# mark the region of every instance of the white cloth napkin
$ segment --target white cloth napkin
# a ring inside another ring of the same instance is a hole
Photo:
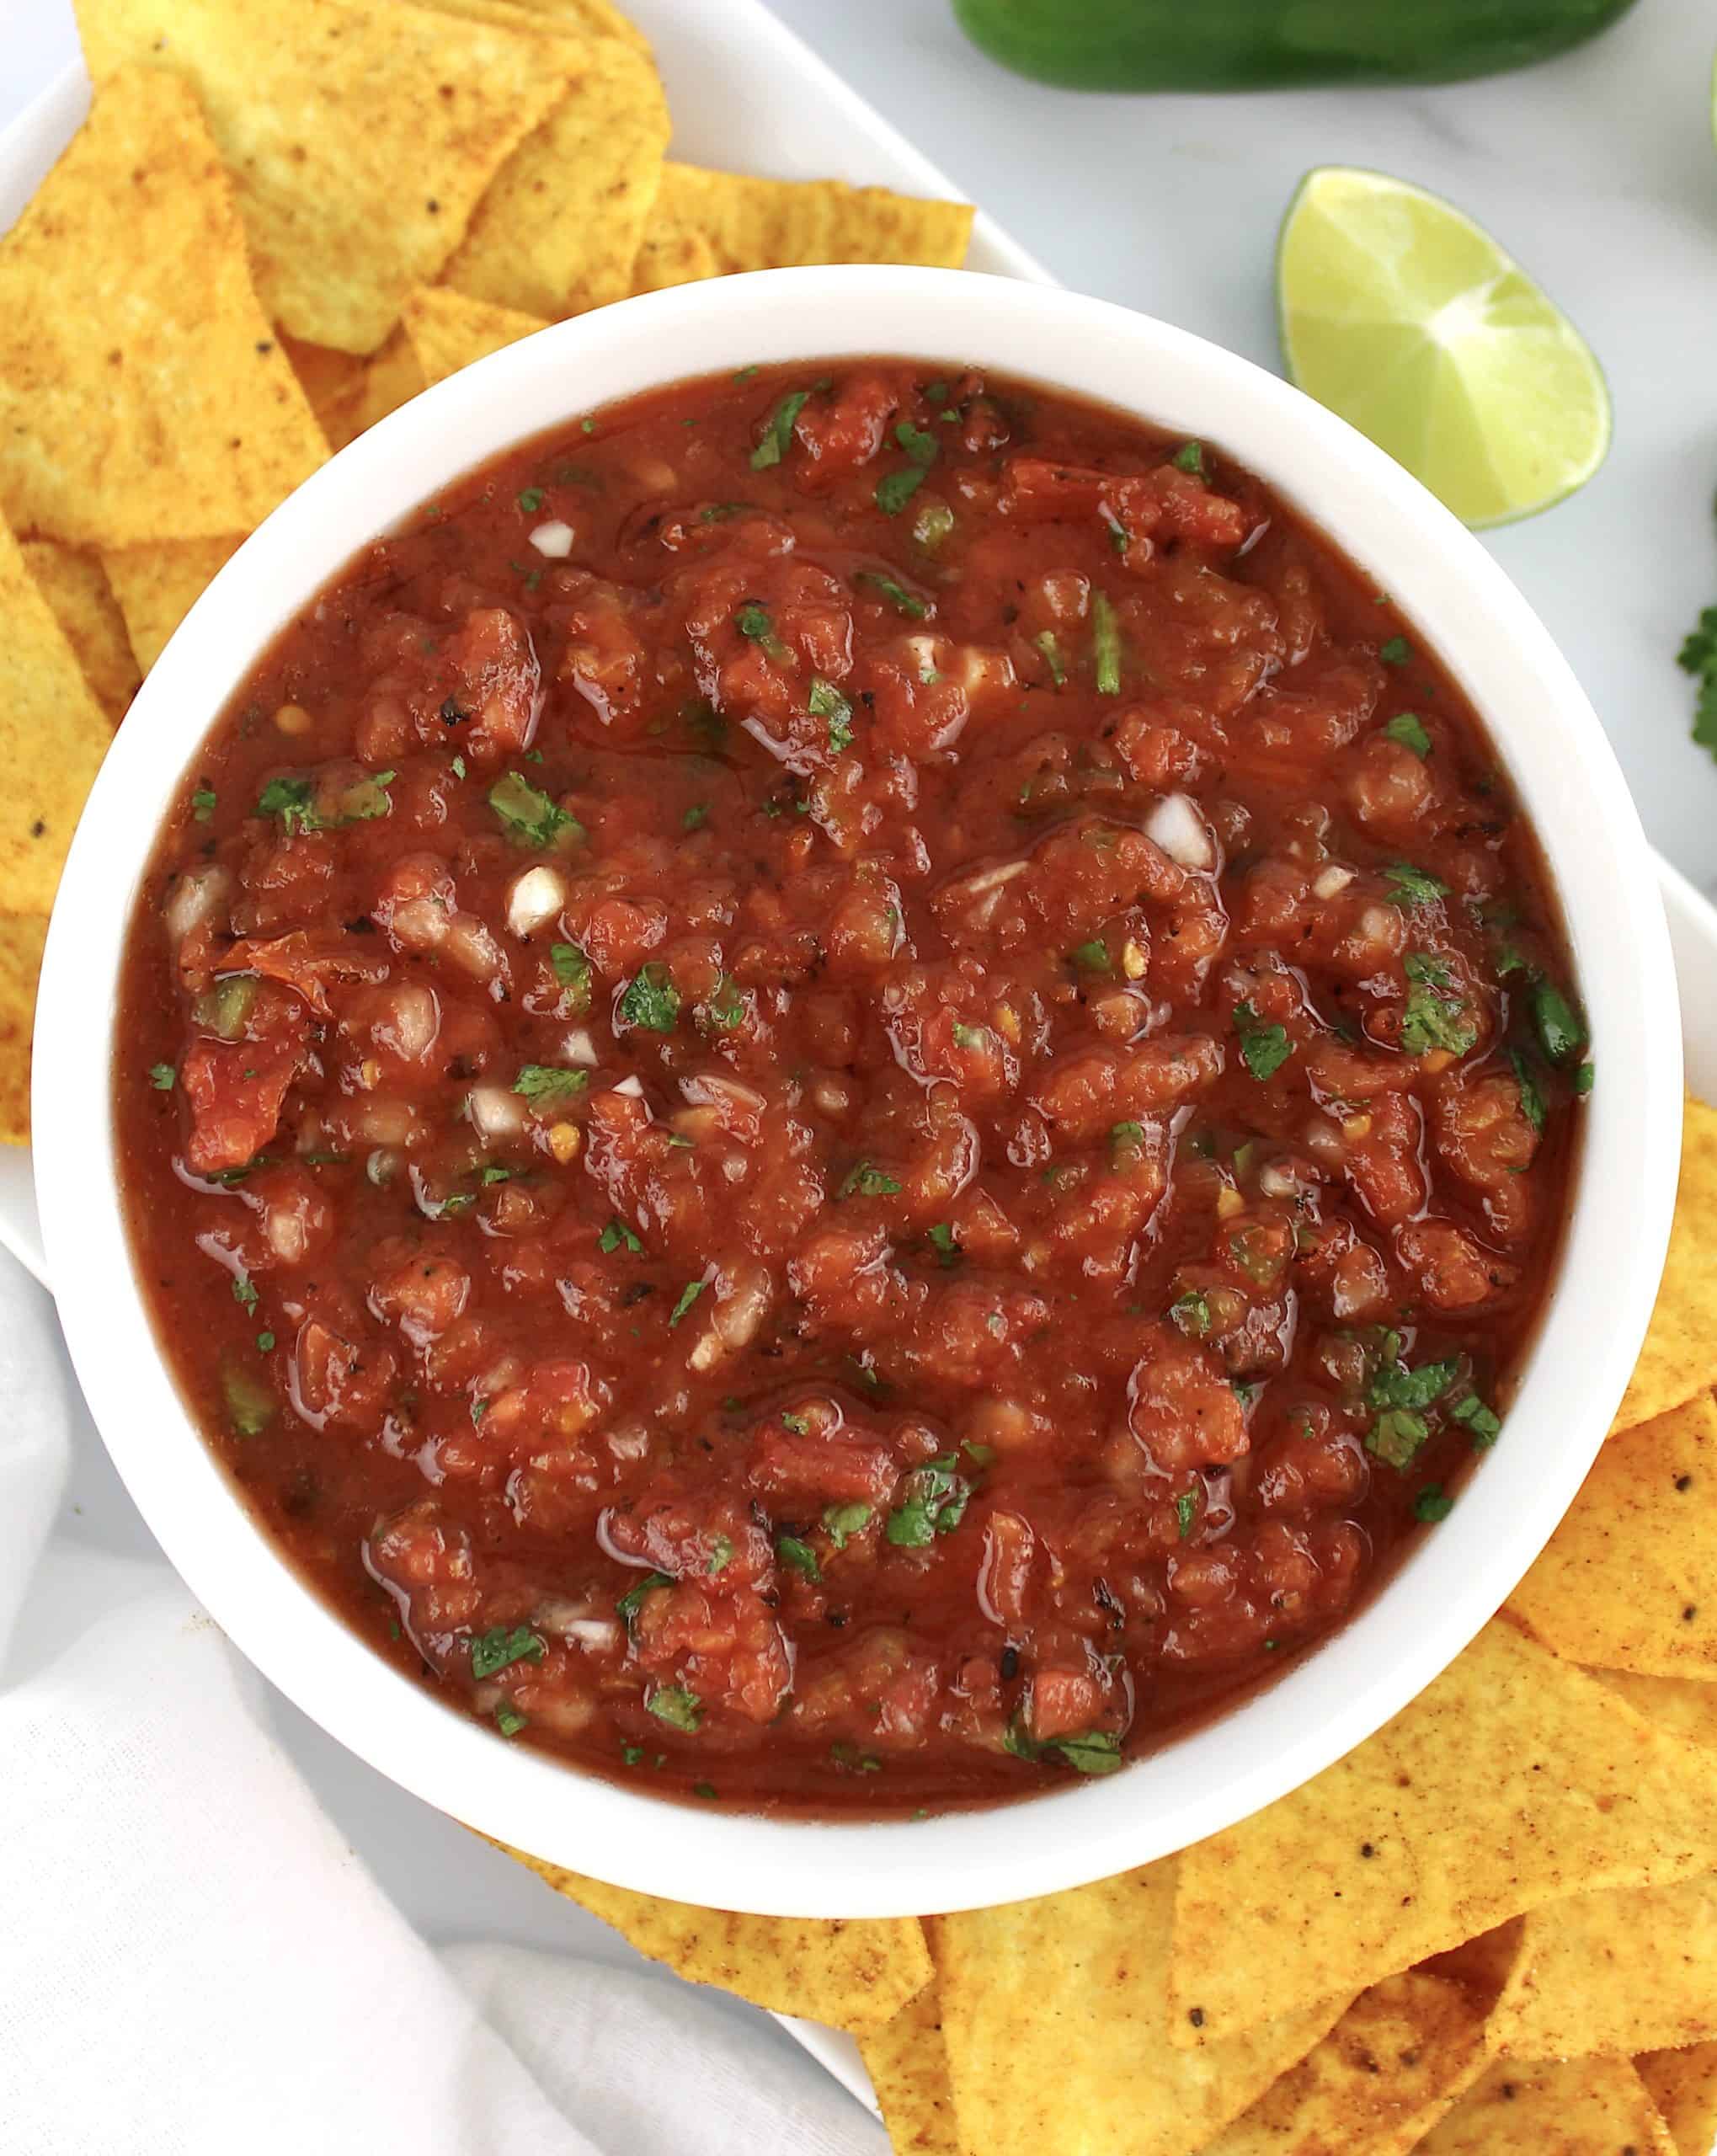
[[[886,2156],[886,2137],[859,2105],[766,2020],[647,1968],[616,1968],[498,1943],[431,1951],[344,1842],[260,1716],[264,1689],[167,1567],[93,1549],[61,1497],[74,1449],[98,1445],[66,1363],[50,1300],[9,1258],[0,1260],[0,2153],[19,2156]]]

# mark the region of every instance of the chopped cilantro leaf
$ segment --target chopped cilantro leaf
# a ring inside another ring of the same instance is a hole
[[[707,803],[699,803],[688,808],[682,819],[682,829],[688,832],[693,831],[701,827],[707,820],[710,813]]]
[[[952,1035],[955,1045],[961,1048],[983,1048],[990,1038],[989,1027],[982,1025],[970,1025],[957,1020],[953,1022]]]
[[[1205,459],[1202,444],[1196,440],[1189,440],[1177,451],[1171,462],[1176,468],[1186,473],[1202,478],[1205,476]]]
[[[1414,1510],[1415,1519],[1423,1524],[1436,1524],[1447,1518],[1453,1508],[1453,1500],[1446,1495],[1441,1485],[1431,1484],[1421,1489],[1416,1498]]]
[[[568,1099],[583,1091],[589,1083],[588,1070],[539,1065],[522,1065],[511,1090],[533,1103],[554,1102]]]
[[[176,1066],[162,1061],[152,1066],[149,1074],[149,1081],[152,1088],[162,1091],[171,1090],[176,1081]]]
[[[961,1252],[952,1226],[945,1222],[931,1225],[927,1232],[927,1238],[937,1252],[940,1262],[946,1267],[953,1265],[959,1258]]]
[[[1479,1031],[1465,1002],[1450,987],[1452,977],[1448,965],[1428,953],[1410,953],[1404,962],[1404,971],[1412,985],[1403,1007],[1400,1037],[1402,1049],[1409,1055],[1421,1056],[1437,1049],[1463,1056],[1476,1043]]]
[[[723,972],[719,975],[714,992],[698,1008],[696,1015],[701,1027],[719,1032],[730,1032],[742,1023],[746,1015],[747,1007],[742,994],[730,975]]]
[[[1184,1540],[1189,1539],[1193,1530],[1197,1512],[1197,1492],[1192,1489],[1179,1493],[1175,1501],[1178,1525],[1178,1540]]]
[[[830,1758],[839,1770],[850,1773],[866,1774],[881,1772],[882,1766],[882,1758],[874,1753],[861,1752],[857,1747],[847,1740],[837,1740],[830,1745]]]
[[[570,1011],[574,1016],[588,1009],[590,1001],[592,974],[590,960],[576,944],[556,942],[550,946],[551,967],[559,985],[570,992]]]
[[[467,767],[462,755],[456,755],[451,760],[451,767],[456,777],[462,782],[467,775]]]
[[[1451,1419],[1467,1428],[1475,1449],[1487,1449],[1494,1444],[1502,1428],[1501,1418],[1474,1394],[1469,1394],[1448,1406],[1447,1411]]]
[[[823,1524],[837,1551],[844,1550],[850,1538],[868,1526],[873,1516],[872,1508],[861,1500],[829,1505],[823,1515]]]
[[[1363,1440],[1367,1450],[1401,1470],[1408,1467],[1429,1436],[1429,1425],[1423,1415],[1410,1409],[1389,1409],[1378,1413]]]
[[[700,1279],[685,1283],[675,1304],[669,1321],[670,1329],[675,1328],[693,1305],[707,1284],[706,1281]]]
[[[901,420],[893,430],[896,444],[917,464],[927,468],[936,462],[940,448],[934,436],[908,420]]]
[[[746,383],[755,377],[760,370],[756,363],[752,363],[736,371],[730,376],[731,382],[737,385]]]
[[[504,1737],[511,1737],[527,1725],[528,1717],[514,1707],[509,1702],[503,1701],[496,1706],[494,1718],[498,1730]]]
[[[874,492],[875,504],[887,515],[894,516],[900,513],[922,483],[925,475],[923,466],[913,464],[884,475],[877,483]]]
[[[1211,1330],[1212,1316],[1207,1295],[1197,1290],[1186,1290],[1170,1305],[1169,1315],[1179,1331],[1192,1337],[1203,1338]]]
[[[1562,1063],[1570,1059],[1586,1042],[1585,1025],[1566,997],[1552,982],[1542,979],[1534,985],[1532,995],[1532,1012],[1534,1027],[1545,1054],[1552,1063]]]
[[[1453,1380],[1458,1365],[1454,1359],[1422,1364],[1412,1369],[1399,1360],[1399,1353],[1380,1366],[1371,1380],[1367,1395],[1368,1404],[1377,1411],[1394,1408],[1418,1411],[1431,1406],[1446,1391]]]
[[[628,1026],[666,1033],[674,1030],[682,1001],[663,964],[653,961],[641,967],[621,995],[616,1014]]]
[[[629,1628],[634,1624],[645,1598],[657,1588],[675,1586],[674,1576],[658,1571],[651,1571],[616,1600],[616,1612]]]
[[[696,1731],[703,1716],[700,1696],[685,1688],[659,1686],[651,1691],[645,1702],[648,1710],[667,1724],[688,1733]]]
[[[1431,739],[1421,721],[1415,712],[1402,712],[1390,719],[1383,729],[1385,737],[1407,748],[1422,760],[1431,754]]]
[[[320,820],[313,808],[314,786],[309,780],[278,778],[269,782],[258,798],[257,814],[279,817],[286,835],[320,828]]]
[[[599,1237],[599,1248],[603,1254],[611,1254],[616,1249],[623,1246],[633,1255],[642,1254],[644,1247],[641,1241],[631,1227],[616,1216],[610,1219]]]
[[[1545,1122],[1545,1107],[1543,1097],[1533,1077],[1529,1063],[1524,1054],[1517,1050],[1510,1050],[1510,1059],[1515,1075],[1522,1112],[1535,1131],[1543,1132]]]
[[[936,1534],[951,1532],[963,1515],[970,1494],[970,1486],[957,1472],[957,1455],[939,1456],[907,1476],[901,1485],[903,1501],[889,1515],[884,1529],[889,1544],[901,1547],[929,1546]]]
[[[820,676],[812,676],[808,698],[808,709],[811,715],[828,720],[828,745],[830,754],[839,754],[851,745],[853,739],[852,709],[849,700],[830,682]]]
[[[857,573],[854,582],[872,586],[903,616],[914,619],[925,619],[929,611],[926,602],[909,592],[893,577],[881,572],[864,570]]]
[[[1093,938],[1077,947],[1069,955],[1072,963],[1081,971],[1106,974],[1113,974],[1113,963],[1105,943],[1099,938]]]
[[[788,1534],[777,1535],[776,1545],[776,1554],[782,1564],[798,1572],[809,1581],[815,1582],[821,1580],[820,1565],[813,1548],[800,1538]]]
[[[217,805],[218,797],[213,789],[205,787],[196,789],[190,797],[194,819],[200,824],[205,824],[211,820]]]
[[[1064,1762],[1081,1774],[1106,1774],[1117,1770],[1122,1763],[1118,1734],[1106,1731],[1095,1731],[1052,1741],[1046,1748],[1058,1754]]]
[[[1572,1090],[1576,1097],[1585,1097],[1592,1092],[1595,1075],[1595,1067],[1590,1060],[1577,1067],[1572,1080]]]
[[[1268,1081],[1293,1054],[1293,1044],[1281,1023],[1265,1024],[1249,1001],[1235,1006],[1233,1016],[1239,1038],[1241,1056],[1252,1076],[1261,1082]]]
[[[723,1571],[733,1558],[734,1547],[732,1540],[724,1533],[717,1532],[712,1538],[707,1570],[708,1575],[716,1575]]]
[[[521,1660],[541,1661],[546,1651],[546,1641],[528,1625],[510,1628],[498,1626],[472,1637],[470,1647],[471,1673],[475,1679],[484,1679]]]
[[[1123,1120],[1112,1124],[1109,1134],[1112,1153],[1117,1155],[1137,1152],[1143,1148],[1145,1134],[1143,1124],[1134,1120]]]
[[[1386,868],[1384,874],[1389,887],[1388,895],[1390,902],[1402,910],[1410,910],[1430,905],[1448,895],[1448,887],[1435,877],[1405,862],[1397,862]]]
[[[762,437],[750,456],[750,468],[760,472],[779,464],[791,444],[794,425],[810,394],[808,390],[792,392],[779,401],[766,425]]]
[[[896,1194],[903,1188],[900,1182],[866,1160],[861,1160],[850,1171],[838,1188],[837,1198],[845,1198],[856,1193],[868,1198]]]
[[[254,1311],[259,1301],[258,1291],[247,1273],[240,1273],[232,1283],[232,1291],[234,1299],[248,1311]]]
[[[808,1434],[809,1428],[809,1421],[806,1416],[787,1411],[781,1411],[779,1419],[784,1428],[796,1434]]]
[[[758,602],[749,601],[739,608],[734,617],[736,626],[743,637],[759,644],[767,655],[778,663],[791,663],[792,655],[788,648],[776,633],[769,611]]]
[[[531,487],[520,491],[516,499],[519,508],[528,514],[533,514],[541,510],[546,499],[544,489],[536,487]]]
[[[265,1353],[271,1352],[276,1344],[276,1336],[270,1331],[259,1331],[256,1337],[256,1345],[259,1352]]]
[[[1094,590],[1091,599],[1092,622],[1092,660],[1095,686],[1099,695],[1119,695],[1122,684],[1120,635],[1113,608],[1106,593]]]
[[[1388,639],[1378,649],[1378,659],[1386,664],[1398,667],[1406,664],[1413,656],[1412,648],[1405,638],[1398,634]]]
[[[518,772],[510,771],[496,782],[487,797],[490,806],[516,837],[538,848],[547,849],[565,833],[575,841],[584,835],[579,822]]]

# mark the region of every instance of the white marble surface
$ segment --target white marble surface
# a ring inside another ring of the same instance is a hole
[[[1654,841],[1703,888],[1717,887],[1717,768],[1688,741],[1690,686],[1672,663],[1681,633],[1717,594],[1717,161],[1709,125],[1709,79],[1717,17],[1698,0],[1640,0],[1629,19],[1589,49],[1522,75],[1442,89],[1211,99],[1089,98],[1037,88],[1000,72],[967,47],[940,0],[772,0],[776,12],[1067,283],[1151,310],[1273,366],[1271,261],[1276,223],[1303,169],[1325,161],[1377,165],[1446,194],[1490,227],[1581,323],[1607,367],[1618,407],[1615,445],[1605,471],[1574,501],[1490,541],[1573,659],[1612,734]],[[435,1939],[488,1935],[619,1954],[618,1945],[457,1828],[386,1784],[281,1704],[281,1732],[335,1815],[408,1913]],[[68,0],[0,0],[0,125],[59,72],[75,50]],[[152,1546],[99,1447],[84,1447],[71,1502],[81,1535],[101,1545],[145,1555]],[[767,163],[767,147],[734,142],[733,163]]]

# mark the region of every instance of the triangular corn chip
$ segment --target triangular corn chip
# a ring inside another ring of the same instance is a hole
[[[1334,1986],[1373,1983],[1560,1895],[1629,1886],[1664,1885],[1709,1869],[1717,1818],[1717,1786],[1707,1753],[1646,1723],[1606,1688],[1497,1619],[1429,1688],[1371,1739],[1290,1796],[1181,1854],[1169,2029],[1176,2043],[1206,2041],[1327,1997]]]
[[[1420,2156],[1678,2156],[1665,2126],[1639,2075],[1626,2059],[1589,2059],[1554,2065],[1505,2063],[1493,2068],[1458,2106],[1418,2144]]]
[[[893,2156],[962,2156],[956,2133],[939,1984],[933,1981],[887,2021],[855,2031],[889,2137]]]
[[[0,914],[0,1143],[14,1145],[28,1145],[30,1135],[29,1104],[33,1025],[37,983],[47,926],[46,915]]]
[[[1634,2064],[1671,2134],[1679,2156],[1709,2156],[1717,2141],[1717,2042],[1645,2055],[1635,2059]]]
[[[269,314],[296,338],[363,355],[387,337],[409,290],[435,280],[464,233],[477,200],[516,147],[545,119],[570,87],[576,53],[570,42],[491,27],[392,0],[77,0],[85,56],[98,83],[129,61],[174,71],[195,87],[233,179],[254,260],[257,286]],[[174,266],[189,290],[201,291],[202,277],[185,275],[186,257]]]
[[[250,528],[326,457],[323,437],[272,327],[258,304],[232,193],[191,90],[170,75],[131,69],[98,90],[90,116],[0,247],[0,504],[16,527],[73,543],[108,546]]]
[[[1666,1265],[1647,1335],[1613,1427],[1618,1432],[1650,1420],[1709,1388],[1717,1372],[1717,1263],[1713,1261],[1712,1224],[1717,1218],[1717,1111],[1690,1097],[1685,1104],[1679,1190]]]
[[[179,542],[114,550],[103,555],[104,564],[122,615],[136,662],[147,674],[195,601],[242,542],[237,537]]]
[[[425,384],[434,383],[547,325],[540,318],[471,298],[451,290],[432,286],[413,295],[407,303],[402,325]]]
[[[21,542],[25,562],[74,652],[88,685],[114,726],[118,724],[141,680],[110,584],[97,555],[50,540],[26,539]]]

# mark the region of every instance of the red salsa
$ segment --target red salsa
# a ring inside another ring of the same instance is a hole
[[[258,662],[189,772],[133,921],[115,1071],[131,1233],[159,1331],[200,1424],[279,1545],[376,1649],[499,1732],[649,1790],[750,1806],[878,1813],[995,1799],[1109,1770],[1251,1687],[1337,1625],[1416,1535],[1458,1533],[1463,1464],[1493,1440],[1555,1252],[1590,1064],[1541,860],[1472,711],[1381,592],[1218,451],[1029,385],[892,359],[741,371],[606,409],[466,477],[360,556]]]

